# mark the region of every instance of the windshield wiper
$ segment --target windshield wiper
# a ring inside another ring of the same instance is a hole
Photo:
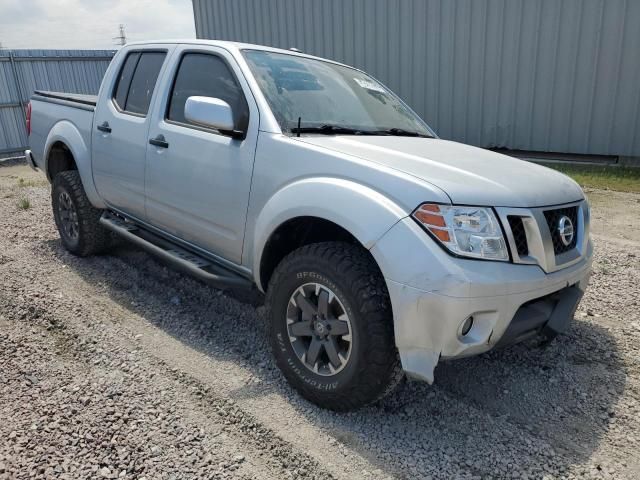
[[[328,124],[317,126],[307,126],[303,127],[299,126],[290,129],[291,133],[297,134],[306,133],[313,133],[329,135],[334,135],[338,134],[345,135],[384,135],[403,136],[414,137],[435,138],[430,135],[398,128],[393,128],[381,130],[366,130]]]
[[[388,129],[376,131],[377,134],[384,135],[403,136],[414,137],[431,138],[435,138],[431,135],[414,131],[407,130],[399,128],[391,128]]]
[[[346,127],[339,126],[335,125],[326,124],[319,126],[315,126],[295,127],[290,129],[291,133],[297,133],[295,134],[306,133],[315,133],[329,135],[339,134],[350,135],[356,135],[370,133],[365,131],[357,129]]]

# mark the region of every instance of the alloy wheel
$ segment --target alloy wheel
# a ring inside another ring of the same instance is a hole
[[[350,357],[353,343],[351,322],[344,306],[340,300],[330,288],[318,283],[308,283],[297,288],[291,296],[288,304],[286,318],[289,340],[294,351],[305,367],[314,373],[324,376],[332,376],[344,369]]]
[[[68,239],[74,242],[78,240],[79,234],[79,224],[77,212],[74,204],[70,196],[66,191],[62,191],[59,196],[58,207],[59,219],[64,233]]]

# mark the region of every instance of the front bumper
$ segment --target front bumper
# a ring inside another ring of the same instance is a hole
[[[546,328],[546,333],[551,335],[565,331],[587,285],[591,268],[593,250],[590,241],[582,259],[568,267],[551,273],[545,273],[539,266],[465,259],[453,257],[442,250],[409,218],[399,222],[380,239],[371,250],[385,277],[393,308],[395,338],[405,372],[412,377],[432,383],[434,369],[440,359],[457,358],[482,353],[498,345],[519,341]],[[473,325],[468,333],[462,334],[463,324],[468,317],[473,317]]]

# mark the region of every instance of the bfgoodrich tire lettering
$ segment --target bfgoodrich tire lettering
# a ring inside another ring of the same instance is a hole
[[[55,222],[60,234],[63,246],[72,253],[79,256],[86,256],[102,252],[108,248],[111,238],[110,232],[99,223],[99,219],[103,211],[92,206],[87,197],[82,185],[80,177],[76,170],[60,172],[54,179],[52,189],[52,205]]]
[[[403,376],[393,336],[393,322],[389,299],[384,280],[368,252],[359,246],[341,242],[327,242],[305,246],[291,253],[279,264],[270,281],[266,301],[270,330],[270,341],[277,364],[289,382],[301,395],[319,406],[338,411],[352,410],[374,402],[393,390]],[[323,285],[338,298],[349,320],[351,344],[347,362],[334,374],[321,375],[313,371],[301,359],[292,344],[287,318],[287,309],[293,294],[304,285]]]

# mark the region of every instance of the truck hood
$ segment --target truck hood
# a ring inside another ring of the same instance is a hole
[[[579,186],[567,176],[548,168],[501,154],[459,143],[437,139],[415,137],[373,136],[305,136],[296,139],[310,144],[387,166],[419,178],[442,189],[455,204],[515,207],[535,207],[560,204],[581,200],[584,196]]]

